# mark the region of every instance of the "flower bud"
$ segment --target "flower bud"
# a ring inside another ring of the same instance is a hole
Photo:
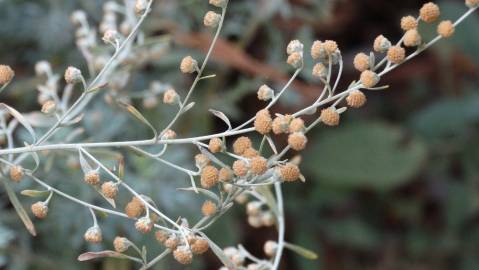
[[[115,199],[118,193],[119,189],[117,184],[111,181],[110,181],[102,184],[101,189],[103,195],[107,198],[111,199]]]
[[[179,246],[173,253],[173,255],[176,261],[180,262],[179,263],[184,265],[191,264],[191,263],[193,259],[193,255],[190,249],[186,246]]]
[[[41,110],[42,113],[47,114],[52,114],[56,109],[56,103],[54,101],[50,100],[49,100],[43,104]]]
[[[215,203],[209,200],[208,200],[203,203],[201,210],[204,216],[208,216],[206,217],[213,216],[217,211],[217,207]]]
[[[206,239],[202,238],[196,238],[196,239],[192,245],[191,246],[191,250],[193,253],[194,254],[202,254],[209,250],[209,243]]]
[[[83,79],[83,77],[81,72],[79,69],[70,66],[66,69],[64,77],[66,82],[69,84],[75,84],[80,83]]]
[[[213,5],[214,6],[222,8],[226,7],[226,6],[228,2],[228,0],[209,0],[209,4]]]
[[[275,256],[277,249],[278,246],[276,242],[274,241],[268,240],[264,245],[263,249],[266,255],[270,257],[271,257]]]
[[[183,59],[180,66],[181,73],[182,72],[188,74],[194,73],[198,68],[198,62],[190,56],[188,56],[184,58]]]
[[[298,40],[294,40],[290,42],[287,47],[287,54],[290,55],[296,52],[298,52],[302,53],[304,48],[304,45]]]
[[[12,70],[10,66],[4,65],[0,65],[0,86],[5,85],[11,81],[15,75],[14,71]]]
[[[221,15],[212,11],[209,11],[205,14],[204,19],[204,24],[206,27],[210,27],[213,28],[217,27],[221,19]]]
[[[101,230],[98,226],[94,226],[90,228],[89,228],[84,235],[84,237],[85,241],[86,241],[93,244],[97,244],[101,242],[102,240],[102,234]]]
[[[34,216],[40,219],[44,219],[47,216],[48,212],[49,209],[47,204],[43,202],[36,202],[31,206],[31,210]]]
[[[20,165],[16,165],[11,167],[9,172],[11,180],[18,183],[19,182],[21,181],[24,175],[23,169]]]
[[[100,176],[98,172],[94,170],[91,171],[86,173],[84,177],[84,181],[89,184],[92,185],[98,185],[100,182]]]
[[[135,223],[135,227],[139,232],[144,233],[149,233],[152,229],[154,224],[153,223],[149,217],[142,217]]]
[[[257,95],[258,99],[264,101],[266,101],[272,99],[274,95],[274,90],[270,88],[270,87],[266,85],[262,85],[258,90]]]
[[[121,253],[127,251],[131,244],[131,242],[126,238],[116,236],[113,243],[115,251]]]

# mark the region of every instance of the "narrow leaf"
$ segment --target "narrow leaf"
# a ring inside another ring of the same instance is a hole
[[[191,109],[195,106],[195,102],[192,102],[190,103],[183,108],[182,113],[185,113]]]
[[[285,242],[284,245],[284,247],[302,256],[307,259],[311,260],[315,260],[318,259],[318,255],[314,252],[310,250],[300,246],[293,244]]]
[[[93,252],[87,252],[80,255],[79,254],[78,261],[87,261],[95,259],[100,258],[108,257],[115,258],[127,259],[128,257],[126,255],[114,251],[106,250],[107,251]]]
[[[228,118],[223,112],[211,109],[209,111],[212,113],[217,117],[224,121],[227,125],[229,130],[233,129],[232,128],[230,120]]]
[[[23,222],[28,231],[34,236],[36,236],[36,230],[34,225],[30,218],[18,199],[18,198],[13,190],[8,183],[4,178],[0,178],[2,181],[4,185],[8,195],[10,202],[11,202],[20,218]]]
[[[3,103],[0,103],[0,109],[5,108],[14,118],[18,120],[23,127],[25,127],[32,137],[33,138],[33,142],[36,142],[36,135],[33,129],[30,124],[24,116],[20,113],[11,107]]]
[[[24,196],[33,197],[45,197],[49,195],[51,193],[48,191],[30,190],[22,190],[20,194]]]
[[[208,242],[211,249],[214,253],[217,256],[227,269],[231,270],[235,270],[237,269],[234,263],[224,254],[223,250],[219,247],[212,241],[203,233],[200,234],[208,241]]]
[[[125,103],[121,101],[118,101],[119,104],[130,113],[139,120],[146,125],[153,131],[155,139],[158,135],[157,132],[153,125],[138,111],[135,107],[129,104]]]

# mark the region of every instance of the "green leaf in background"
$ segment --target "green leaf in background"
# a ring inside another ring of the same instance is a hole
[[[405,140],[404,132],[398,128],[382,123],[362,122],[327,131],[317,138],[311,140],[319,143],[312,145],[310,155],[317,158],[305,160],[305,168],[315,175],[326,184],[334,185],[349,188],[367,187],[379,191],[389,190],[404,184],[418,172],[426,156],[426,149],[422,142],[412,139]]]

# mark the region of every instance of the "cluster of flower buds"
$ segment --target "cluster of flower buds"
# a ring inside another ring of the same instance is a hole
[[[172,251],[174,259],[181,264],[185,265],[190,264],[193,260],[194,255],[199,255],[203,254],[209,250],[209,242],[204,238],[189,232],[186,236],[173,233],[169,233],[161,230],[157,230],[155,234],[156,240]]]
[[[329,65],[336,65],[340,62],[341,55],[340,51],[336,42],[332,40],[321,41],[317,40],[313,44],[311,48],[311,55],[314,61],[318,61],[313,68],[313,76],[324,80],[329,72]]]
[[[303,66],[303,62],[304,58],[303,59],[304,50],[304,46],[301,42],[297,40],[293,40],[288,44],[287,49],[288,58],[287,61],[288,64],[295,68],[299,68]]]
[[[246,213],[248,216],[248,224],[253,227],[255,228],[266,227],[270,227],[274,225],[275,223],[275,217],[271,211],[263,209],[264,203],[260,201],[254,200],[256,201],[251,201],[246,204]]]

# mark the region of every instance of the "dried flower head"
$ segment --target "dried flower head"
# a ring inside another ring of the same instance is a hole
[[[278,244],[274,241],[268,240],[264,245],[263,249],[266,255],[270,257],[276,256],[275,255],[277,250]]]
[[[136,223],[135,222],[135,227],[139,232],[144,233],[149,233],[152,229],[154,224],[150,218],[148,217],[143,217],[139,219],[138,219]]]
[[[66,83],[71,84],[75,84],[80,83],[83,79],[83,77],[81,72],[79,69],[69,66],[66,70],[64,76]]]
[[[180,242],[178,238],[173,234],[174,235],[170,235],[166,241],[164,241],[164,246],[172,250],[176,249],[176,248]]]
[[[354,59],[354,66],[358,71],[362,72],[369,69],[370,68],[369,63],[370,61],[369,56],[364,53],[360,53],[356,55]]]
[[[136,218],[142,215],[144,211],[144,205],[135,200],[131,200],[126,206],[125,208],[125,212],[129,218]]]
[[[127,251],[131,244],[129,240],[126,238],[116,236],[113,242],[113,245],[116,252],[122,253],[126,251]]]
[[[465,4],[470,8],[474,8],[479,6],[479,0],[465,0]]]
[[[248,216],[247,220],[249,225],[254,228],[259,228],[263,226],[262,221],[260,217],[261,216],[253,215],[252,216]]]
[[[4,85],[8,83],[12,80],[15,75],[14,71],[12,70],[10,66],[6,65],[0,65],[0,85]]]
[[[102,240],[102,234],[101,229],[97,226],[93,226],[88,229],[84,235],[84,237],[85,241],[86,241],[93,244],[97,244],[101,242]]]
[[[191,250],[193,253],[194,254],[202,254],[208,251],[209,247],[209,243],[206,239],[202,238],[196,238],[196,239],[192,245],[191,246]]]
[[[17,165],[10,167],[9,173],[10,175],[10,179],[15,182],[20,182],[22,179],[24,175],[23,169],[22,166],[18,165]]]
[[[361,72],[360,80],[364,87],[367,88],[371,88],[375,86],[379,83],[380,78],[379,75],[372,71],[368,70]]]
[[[174,250],[173,255],[176,261],[180,262],[179,263],[184,265],[191,264],[191,263],[193,259],[193,255],[190,249],[186,246],[181,246]]]
[[[266,212],[261,213],[260,217],[263,224],[265,226],[269,227],[274,225],[276,220],[275,219],[274,215],[269,211],[264,211]]]
[[[255,149],[251,147],[247,149],[246,149],[242,155],[243,157],[247,158],[251,158],[259,156],[259,152]]]
[[[36,202],[31,206],[31,210],[34,216],[40,219],[44,219],[47,215],[49,210],[48,205],[44,202]]]
[[[233,171],[229,168],[221,168],[219,172],[219,180],[222,182],[228,182],[233,179],[234,174],[233,176]]]
[[[162,139],[167,140],[175,139],[177,136],[176,132],[170,129],[169,129],[165,131],[162,136]]]
[[[375,39],[374,44],[374,51],[381,53],[383,53],[387,51],[391,46],[391,42],[386,38],[382,35],[380,35]]]
[[[106,198],[115,199],[118,193],[119,189],[117,184],[111,181],[110,181],[102,184],[101,189],[102,193]]]
[[[214,6],[224,8],[228,2],[228,0],[209,0],[209,4],[213,5]]]
[[[201,209],[203,215],[208,217],[209,216],[213,216],[217,211],[217,207],[215,203],[209,200],[208,200],[204,202]]]
[[[340,120],[340,116],[339,114],[334,108],[330,107],[322,110],[320,116],[321,121],[326,125],[331,126],[336,126],[338,125]]]
[[[255,130],[259,133],[263,135],[267,134],[271,131],[272,127],[272,119],[271,115],[267,109],[264,109],[259,111],[256,115],[256,120],[255,118],[254,124]]]
[[[136,0],[135,5],[135,11],[137,14],[141,14],[144,13],[147,8],[147,1],[145,0]]]
[[[258,90],[257,92],[257,96],[259,100],[266,101],[272,99],[274,95],[274,90],[270,88],[270,87],[266,85],[262,85]]]
[[[202,168],[210,164],[211,162],[210,160],[206,155],[202,154],[197,154],[195,157],[195,163],[198,168]]]
[[[217,27],[221,19],[221,15],[217,13],[212,11],[209,11],[205,14],[204,19],[204,24],[206,27],[210,27],[213,28]]]
[[[201,186],[208,189],[211,188],[217,184],[219,180],[219,172],[217,168],[213,166],[209,165],[203,168],[201,172]]]
[[[168,239],[168,235],[165,231],[161,230],[159,230],[155,232],[155,238],[159,243],[163,243]]]
[[[257,175],[261,175],[265,173],[268,167],[268,163],[266,158],[259,156],[257,157],[255,157],[250,160],[250,169],[253,174]]]
[[[298,40],[291,40],[287,47],[287,54],[290,55],[296,52],[298,52],[302,53],[304,48],[304,45]]]
[[[362,107],[366,103],[367,99],[365,95],[362,91],[358,90],[355,90],[351,92],[346,99],[348,106],[352,107],[353,108],[358,108]]]
[[[102,38],[102,40],[106,43],[114,44],[118,42],[120,38],[120,34],[115,30],[111,29],[108,29],[104,34]]]
[[[304,121],[300,118],[294,118],[290,123],[289,127],[289,131],[290,133],[299,132],[303,132],[305,129],[305,125]]]
[[[249,170],[248,164],[245,161],[241,160],[236,160],[233,164],[233,170],[235,174],[236,175],[242,177],[247,175]]]
[[[332,55],[334,53],[338,50],[338,46],[336,42],[331,40],[327,40],[323,43],[324,49],[328,55]]]
[[[416,29],[418,26],[417,19],[412,16],[406,16],[401,19],[401,27],[404,31],[413,30],[411,29]]]
[[[422,43],[422,38],[417,29],[413,29],[406,31],[403,42],[405,46],[409,47],[413,47],[418,46]]]
[[[179,102],[179,96],[175,90],[171,88],[164,93],[163,98],[163,103],[168,104],[174,104]]]
[[[403,62],[405,58],[406,53],[405,49],[400,46],[394,46],[390,47],[387,53],[387,59],[391,62],[395,64],[399,64]]]
[[[181,72],[188,74],[194,73],[198,68],[198,62],[190,56],[188,56],[182,59],[184,60],[181,61],[180,68]]]
[[[233,144],[233,149],[234,153],[238,155],[242,155],[246,150],[252,147],[252,143],[250,139],[248,137],[242,136],[235,140],[235,141]]]
[[[300,171],[298,166],[292,163],[287,163],[287,164],[279,166],[279,174],[281,179],[287,182],[293,182],[299,179],[300,175]]]
[[[263,203],[259,201],[251,201],[253,202],[249,202],[246,206],[246,213],[251,216],[256,216],[260,214]]]
[[[289,127],[291,122],[293,118],[291,115],[278,115],[273,121],[272,125],[272,129],[274,134],[278,134],[285,133],[289,131]]]
[[[321,63],[318,63],[313,67],[312,74],[315,77],[322,78],[326,78],[326,77],[328,73],[328,69],[325,65]]]
[[[312,46],[311,51],[311,55],[314,60],[318,60],[323,59],[326,57],[326,52],[324,48],[323,43],[320,41],[315,41]]]
[[[432,2],[431,2],[424,4],[422,8],[420,10],[420,19],[427,23],[431,23],[435,21],[439,18],[440,14],[440,10],[438,6]]]
[[[98,185],[100,182],[100,176],[98,172],[94,170],[91,171],[86,173],[84,177],[84,181],[89,184],[92,185]]]
[[[56,109],[56,103],[54,101],[50,100],[49,100],[42,104],[41,112],[45,114],[49,114],[53,113]]]
[[[454,33],[455,31],[455,27],[453,23],[451,21],[447,20],[448,21],[443,21],[438,25],[437,30],[438,34],[442,36],[443,38],[447,38],[451,37]]]
[[[211,138],[209,142],[208,149],[213,153],[217,153],[222,151],[224,146],[223,141],[219,138]]]
[[[291,133],[288,137],[288,145],[293,149],[297,151],[300,151],[305,149],[307,142],[308,141],[306,136],[305,136],[303,132],[293,132],[295,133]]]
[[[297,68],[301,67],[303,62],[303,54],[300,52],[295,52],[288,56],[287,63],[292,66],[292,67]]]

